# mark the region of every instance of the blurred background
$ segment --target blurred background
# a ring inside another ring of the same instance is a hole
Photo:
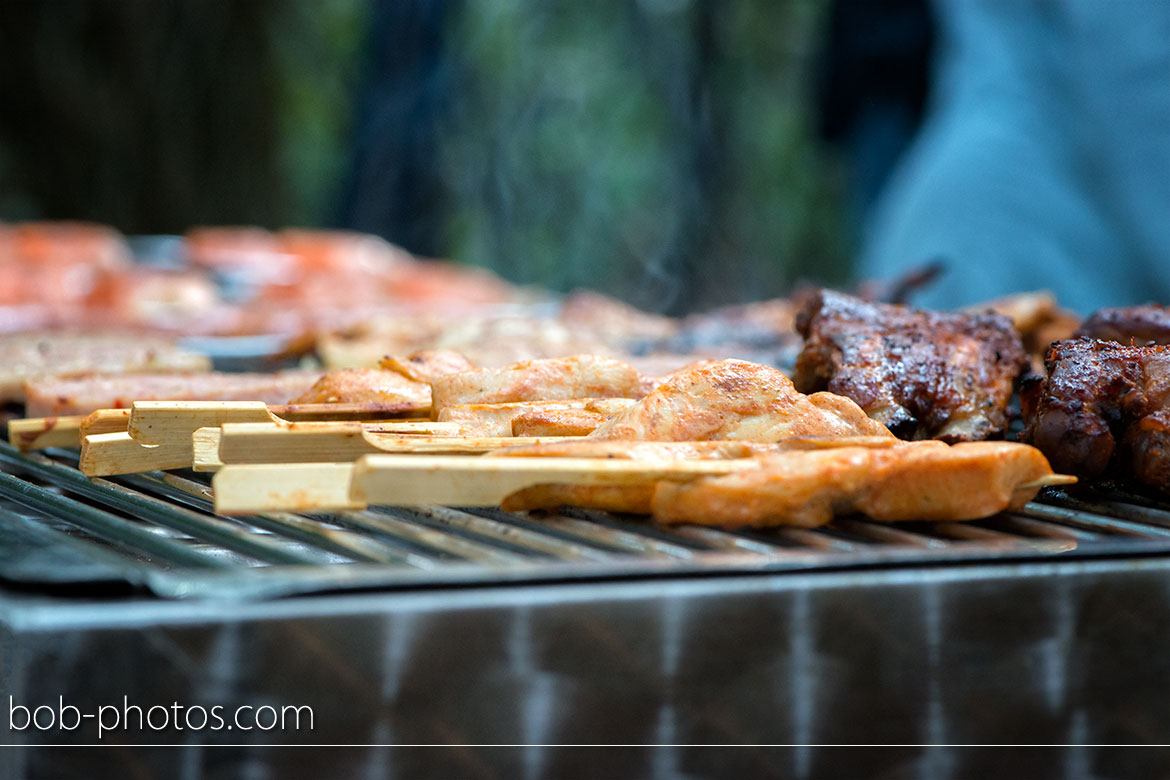
[[[787,293],[799,279],[839,285],[848,279],[862,215],[921,117],[931,31],[925,2],[766,2],[695,0],[579,3],[574,0],[496,0],[479,4],[442,0],[246,0],[91,0],[0,5],[0,220],[75,219],[107,223],[129,234],[182,233],[193,225],[234,224],[352,228],[377,234],[415,253],[491,268],[509,280],[562,290],[592,286],[651,311],[674,313]],[[868,123],[864,149],[852,141],[854,127]]]

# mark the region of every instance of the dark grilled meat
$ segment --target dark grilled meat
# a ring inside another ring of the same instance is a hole
[[[1140,481],[1170,493],[1170,346],[1135,346],[1090,339],[1072,339],[1051,344],[1045,359],[1047,377],[1027,384],[1020,392],[1026,427],[1022,438],[1043,451],[1056,470],[1087,478],[1133,475]]]
[[[1138,306],[1101,309],[1095,312],[1083,322],[1073,337],[1107,340],[1125,344],[1146,344],[1151,342],[1163,345],[1170,344],[1170,307],[1151,303]]]
[[[918,310],[903,306],[871,303],[826,289],[812,299],[797,317],[796,327],[806,340],[798,359],[794,378],[797,389],[805,393],[825,390],[854,399],[872,419],[882,422],[902,439],[937,438],[951,443],[986,439],[1002,434],[1007,426],[1007,409],[1014,383],[1028,363],[1019,336],[1006,316],[994,314],[950,314]]]

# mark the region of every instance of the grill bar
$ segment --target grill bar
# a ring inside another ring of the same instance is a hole
[[[552,579],[735,573],[871,566],[932,565],[987,561],[1019,561],[1061,553],[1074,556],[1170,554],[1170,510],[1142,498],[1052,491],[1023,509],[975,523],[913,523],[886,525],[859,518],[843,518],[818,529],[784,528],[734,531],[702,526],[659,527],[643,520],[594,510],[568,509],[554,513],[512,513],[497,509],[440,507],[386,508],[320,514],[274,513],[234,519],[215,515],[205,474],[154,472],[93,481],[77,472],[75,452],[51,449],[46,455],[24,456],[0,442],[0,496],[36,512],[34,519],[0,508],[0,527],[18,528],[18,523],[40,522],[52,535],[68,534],[71,545],[105,561],[125,559],[127,582],[147,581],[161,595],[281,594],[351,587],[386,587],[538,581]]]

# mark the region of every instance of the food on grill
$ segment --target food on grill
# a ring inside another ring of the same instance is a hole
[[[1133,475],[1140,481],[1170,493],[1170,347],[1162,345],[1136,346],[1089,339],[1073,339],[1052,344],[1046,356],[1047,377],[1026,383],[1020,393],[1026,428],[1022,438],[1042,450],[1057,469],[1087,478]]]
[[[871,419],[851,400],[828,393],[801,395],[782,372],[768,366],[739,360],[724,360],[677,373],[632,406],[593,432],[590,437],[601,439],[668,441],[731,439],[770,442],[794,436],[892,436],[886,428]]]
[[[204,356],[179,348],[172,339],[119,333],[93,334],[67,333],[20,333],[0,335],[0,401],[7,402],[24,400],[24,382],[51,375],[66,376],[102,372],[107,374],[176,371],[202,371],[210,368],[210,361]]]
[[[398,373],[410,380],[429,384],[437,378],[475,369],[475,366],[460,353],[449,350],[417,350],[404,358],[391,355],[382,358],[379,364],[380,368]]]
[[[261,401],[271,404],[280,404],[307,391],[320,376],[320,371],[292,370],[274,373],[235,373],[213,372],[193,374],[132,374],[70,378],[50,377],[28,381],[24,387],[27,398],[26,413],[28,417],[40,417],[87,414],[99,409],[128,408],[134,401],[237,400]]]
[[[1170,344],[1170,306],[1150,303],[1138,306],[1100,309],[1089,316],[1076,332],[1075,337],[1105,340],[1126,344],[1135,343],[1139,345],[1151,342],[1162,345]]]
[[[602,422],[612,417],[633,403],[632,399],[615,398],[605,399],[584,398],[552,401],[511,402],[494,404],[463,404],[444,407],[437,414],[437,421],[459,423],[469,435],[503,437],[521,434],[514,434],[514,420],[530,414],[533,421],[558,412],[581,411],[600,416]]]
[[[1047,290],[1010,295],[990,301],[964,308],[964,313],[976,314],[989,311],[1009,317],[1020,336],[1025,349],[1038,365],[1042,364],[1043,354],[1051,342],[1070,337],[1080,324],[1080,317],[1074,313],[1059,307],[1055,297]]]
[[[614,414],[606,414],[587,407],[578,409],[535,409],[523,412],[512,419],[511,434],[518,437],[559,436],[585,436],[612,418]]]
[[[570,442],[511,448],[485,456],[519,457],[530,456],[553,457],[586,457],[637,460],[653,462],[706,459],[719,460],[749,457],[772,445],[728,441],[704,442],[606,442],[583,439]],[[537,485],[517,490],[504,498],[500,505],[507,511],[551,509],[561,506],[572,506],[618,512],[645,514],[650,513],[655,482],[649,481],[639,484],[613,485],[589,485],[555,484]]]
[[[382,405],[398,403],[409,407],[430,408],[431,393],[429,384],[412,380],[395,371],[379,369],[342,369],[329,372],[320,377],[309,389],[292,399],[289,403],[296,404],[374,403]]]
[[[797,327],[807,342],[796,363],[795,384],[803,393],[825,390],[853,399],[872,417],[904,439],[936,438],[948,442],[979,440],[1002,434],[1007,426],[1007,407],[1015,382],[1027,364],[1022,344],[1009,319],[997,314],[949,314],[918,310],[899,305],[877,304],[825,290],[815,297],[797,318]]]
[[[717,477],[704,477],[687,483],[657,482],[650,504],[655,520],[665,523],[692,523],[728,527],[787,525],[809,527],[823,525],[839,514],[861,513],[876,521],[958,521],[980,519],[1010,508],[1018,508],[1033,498],[1052,471],[1041,452],[1027,445],[1003,442],[946,443],[921,441],[884,449],[851,447],[762,455],[760,468]]]
[[[465,404],[490,404],[522,401],[559,400],[579,398],[640,397],[645,393],[645,380],[633,367],[621,361],[592,355],[579,355],[571,357],[524,361],[500,368],[473,370],[438,378],[432,382],[433,406],[439,412],[449,406]]]

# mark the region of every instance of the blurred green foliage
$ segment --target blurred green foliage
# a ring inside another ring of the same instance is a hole
[[[801,277],[836,283],[844,279],[847,248],[841,217],[841,174],[811,137],[809,65],[821,31],[823,3],[761,3],[744,0],[577,3],[572,0],[505,0],[462,5],[452,35],[469,71],[444,143],[443,176],[451,197],[449,230],[453,257],[496,268],[511,279],[567,289],[577,286],[599,287],[652,309],[681,309],[784,293]]]
[[[748,0],[489,0],[445,3],[443,109],[434,122],[436,158],[423,163],[441,196],[424,217],[439,226],[433,247],[458,261],[488,266],[513,281],[557,288],[593,287],[654,310],[674,311],[783,294],[801,277],[836,284],[846,277],[847,244],[842,213],[842,172],[811,136],[810,61],[822,33],[825,4],[810,0],[759,2]],[[78,218],[107,222],[130,233],[178,232],[198,223],[330,226],[346,221],[341,208],[354,173],[355,113],[371,63],[371,0],[223,0],[94,0],[84,3],[0,4],[0,97],[10,109],[0,119],[0,218]]]

